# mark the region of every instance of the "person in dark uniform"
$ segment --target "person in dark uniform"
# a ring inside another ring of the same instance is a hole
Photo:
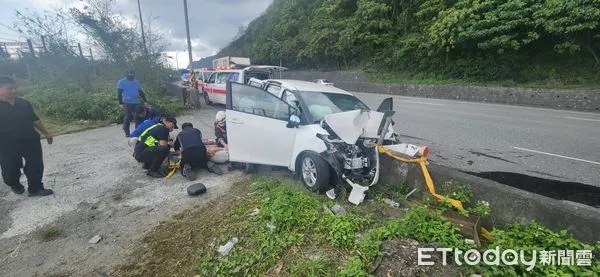
[[[9,186],[14,193],[21,194],[26,190],[20,181],[22,167],[27,178],[28,184],[28,196],[47,196],[53,194],[53,190],[45,189],[42,182],[44,169],[43,156],[39,133],[35,131],[36,127],[43,134],[49,144],[53,144],[53,136],[50,134],[34,111],[31,104],[26,100],[16,96],[17,87],[16,82],[13,78],[6,76],[0,76],[0,121],[4,125],[0,130],[0,164],[4,183]],[[26,162],[23,168],[23,158]]]
[[[177,122],[174,117],[166,117],[159,123],[151,126],[141,134],[135,147],[134,154],[134,158],[139,162],[144,164],[144,169],[148,169],[147,175],[152,177],[159,178],[165,177],[159,170],[161,165],[168,156],[170,148],[169,141],[169,133],[174,129],[178,129]]]
[[[192,123],[187,122],[182,124],[182,130],[178,135],[174,143],[174,150],[181,153],[181,165],[183,163],[182,174],[191,181],[195,180],[196,176],[193,169],[198,168],[206,168],[210,173],[222,174],[218,167],[215,167],[213,162],[209,160],[207,153],[207,149],[203,141],[201,131],[193,127]]]
[[[124,110],[123,127],[126,137],[130,137],[130,124],[132,120],[135,120],[136,129],[143,120],[139,120],[135,119],[135,111],[139,105],[147,105],[147,100],[141,86],[140,81],[135,79],[135,73],[132,71],[128,71],[126,78],[120,79],[117,83],[117,95],[120,107]]]
[[[149,106],[141,105],[140,105],[136,107],[135,115],[136,113],[136,128],[140,125],[137,122],[142,122],[149,119],[159,117],[162,115],[161,111],[157,108]]]

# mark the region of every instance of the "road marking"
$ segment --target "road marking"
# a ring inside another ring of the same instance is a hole
[[[544,152],[528,149],[516,147],[511,147],[518,150],[520,150],[525,151],[542,154],[568,159],[578,161],[589,163],[593,164],[600,165],[600,162],[598,162],[587,160],[571,157],[560,155]]]
[[[412,103],[419,104],[429,105],[438,106],[444,106],[445,104],[432,103],[426,102],[416,101],[406,100],[402,100],[402,102]]]
[[[565,117],[565,118],[577,120],[589,121],[600,122],[600,120],[596,119],[581,118],[577,117],[572,117],[569,116]]]

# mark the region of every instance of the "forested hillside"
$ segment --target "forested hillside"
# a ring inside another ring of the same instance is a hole
[[[446,79],[459,79],[488,82],[493,81],[506,81],[520,83],[541,82],[561,84],[600,84],[600,0],[275,0],[265,13],[250,24],[244,34],[221,51],[218,55],[249,56],[254,63],[278,64],[280,50],[284,66],[296,69],[364,69],[379,72],[391,72],[417,78]]]

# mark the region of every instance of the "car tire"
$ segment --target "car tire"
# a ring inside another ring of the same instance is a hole
[[[330,168],[326,161],[315,153],[310,152],[305,154],[301,156],[299,167],[300,177],[304,185],[309,191],[316,192],[320,193],[325,191],[330,188]]]
[[[205,104],[209,106],[212,105],[212,102],[209,97],[207,92],[205,92],[203,93]]]

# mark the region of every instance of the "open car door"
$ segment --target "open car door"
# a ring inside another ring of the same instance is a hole
[[[227,87],[226,122],[230,161],[279,166],[288,166],[291,160],[295,137],[298,129],[287,127],[292,111],[291,106],[270,93],[260,88],[235,82],[228,82]]]

